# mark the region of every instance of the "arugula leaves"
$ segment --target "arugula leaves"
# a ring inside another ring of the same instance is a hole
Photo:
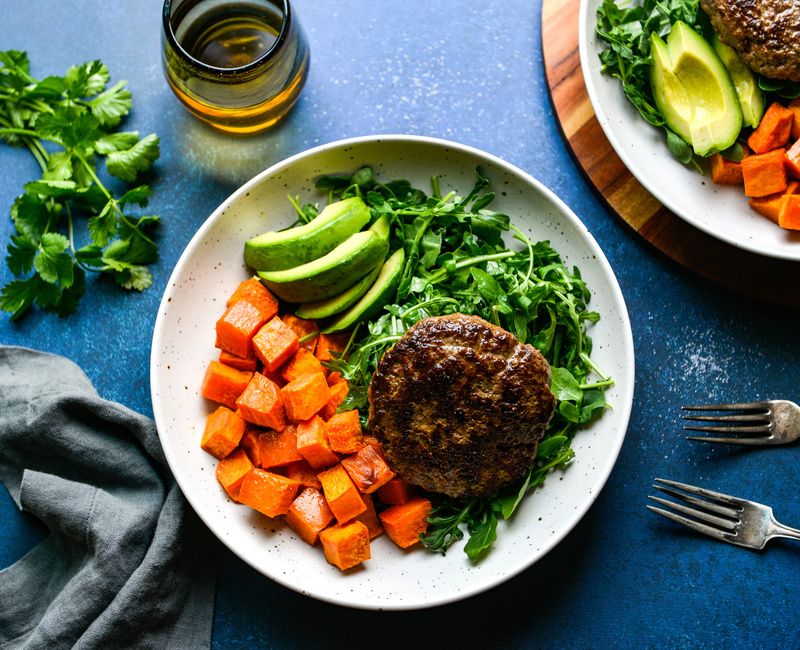
[[[330,201],[360,195],[371,208],[373,219],[386,214],[391,221],[391,246],[404,248],[407,260],[394,304],[386,306],[382,316],[355,331],[342,357],[328,364],[347,379],[351,390],[340,409],[359,409],[366,427],[368,411],[367,387],[382,355],[416,322],[427,317],[454,313],[475,314],[513,333],[519,340],[538,347],[552,367],[552,389],[559,402],[545,439],[539,445],[537,461],[522,481],[492,498],[464,500],[436,497],[427,532],[422,541],[428,549],[443,553],[464,535],[464,527],[470,537],[463,548],[472,561],[480,560],[496,540],[498,520],[510,518],[525,495],[542,484],[550,470],[565,468],[575,455],[569,444],[577,429],[597,417],[606,406],[604,390],[613,383],[590,359],[592,343],[585,329],[600,316],[586,307],[591,295],[577,268],[568,269],[548,242],[535,243],[511,223],[508,215],[488,209],[495,196],[488,190],[489,181],[478,168],[475,187],[463,198],[452,192],[442,195],[437,177],[433,179],[431,196],[402,179],[381,183],[367,166],[352,175],[323,176],[316,187],[328,192]],[[509,231],[522,245],[522,251],[508,250],[502,238]],[[294,202],[300,221],[310,211]]]
[[[678,160],[684,164],[690,164],[694,159],[691,145],[667,127],[663,116],[655,105],[650,82],[650,70],[652,63],[650,48],[651,34],[656,33],[664,39],[676,21],[682,21],[705,37],[710,36],[711,30],[710,22],[699,6],[699,0],[644,0],[640,3],[631,4],[621,0],[603,0],[597,11],[596,35],[608,46],[599,55],[603,72],[620,80],[626,96],[644,119],[649,123],[664,130],[669,151]]]
[[[28,56],[24,51],[0,51],[0,139],[13,146],[26,146],[42,168],[42,178],[26,184],[10,209],[15,231],[7,248],[7,264],[15,278],[0,290],[0,309],[9,312],[15,321],[34,306],[64,315],[74,311],[85,289],[85,273],[90,272],[110,275],[125,289],[143,290],[153,283],[147,265],[157,260],[157,248],[150,235],[159,218],[155,216],[135,216],[129,213],[130,206],[146,207],[152,191],[148,185],[136,185],[117,196],[100,180],[97,164],[104,159],[107,174],[131,184],[159,158],[159,139],[154,133],[141,138],[138,132],[114,131],[131,107],[131,94],[122,80],[109,88],[110,72],[99,60],[70,67],[62,77],[49,76],[39,80],[31,76]],[[75,240],[75,221],[85,217],[88,237],[81,247]]]

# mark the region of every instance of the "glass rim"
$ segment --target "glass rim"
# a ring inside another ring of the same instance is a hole
[[[281,0],[283,7],[283,18],[280,31],[275,41],[266,52],[253,61],[245,65],[231,68],[214,66],[207,64],[193,56],[181,45],[175,34],[171,19],[171,11],[174,0],[165,0],[162,13],[162,21],[163,33],[174,52],[188,64],[207,74],[218,76],[234,76],[254,71],[273,57],[283,46],[287,39],[292,17],[291,12],[291,6],[289,0]]]

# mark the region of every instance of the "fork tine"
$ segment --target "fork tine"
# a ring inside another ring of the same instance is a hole
[[[717,523],[724,528],[730,528],[735,525],[734,520],[738,514],[736,510],[705,499],[699,499],[689,494],[685,494],[660,485],[653,485],[655,489],[677,499],[690,503],[702,509],[710,512],[714,512],[728,519],[710,523]],[[697,508],[691,508],[687,511],[682,510],[683,506],[679,504],[668,501],[664,505],[673,506],[685,514],[692,515]],[[651,499],[656,499],[656,497],[648,497]],[[708,517],[714,517],[709,514]]]
[[[732,437],[728,438],[705,436],[687,436],[686,440],[698,441],[710,443],[735,444],[749,446],[771,446],[779,443],[771,436],[762,436],[749,438],[743,437]]]
[[[684,426],[685,430],[702,432],[717,433],[758,433],[765,434],[769,433],[771,428],[769,424],[758,426]]]
[[[768,416],[765,412],[764,414],[747,414],[725,415],[700,415],[682,416],[682,419],[694,421],[719,422],[760,422],[769,423]]]
[[[704,497],[713,501],[713,500],[730,505],[741,511],[742,504],[742,500],[732,496],[687,484],[660,478],[656,478],[655,481],[676,489],[682,490],[691,494]]]
[[[729,541],[730,535],[718,529],[663,509],[650,505],[646,505],[648,509],[673,521],[684,525],[698,532],[703,533],[713,538],[724,541]]]
[[[701,499],[691,495],[667,487],[653,484],[654,488],[668,495],[707,510],[732,519],[737,518],[739,513],[736,509],[711,501],[705,499]]]
[[[718,529],[732,531],[737,527],[737,523],[728,519],[721,518],[707,512],[678,503],[673,502],[656,496],[648,496],[648,498],[672,510],[680,512],[704,523],[709,524]]]
[[[683,406],[682,410],[699,411],[715,411],[738,410],[769,410],[769,403],[765,401],[759,402],[742,403],[726,404],[701,405]]]

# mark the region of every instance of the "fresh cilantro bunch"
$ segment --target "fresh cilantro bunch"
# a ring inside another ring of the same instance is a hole
[[[121,120],[131,110],[131,95],[123,80],[108,88],[110,72],[99,60],[70,67],[63,76],[48,76],[40,80],[31,76],[27,53],[13,50],[0,53],[0,138],[10,145],[27,147],[41,167],[42,177],[26,184],[10,209],[15,230],[7,247],[7,265],[17,278],[5,285],[0,293],[0,307],[17,320],[34,305],[64,315],[73,311],[84,292],[86,272],[110,274],[122,288],[142,290],[152,285],[152,277],[146,266],[157,259],[157,249],[150,234],[159,217],[130,214],[131,206],[145,207],[152,192],[148,184],[138,184],[117,194],[100,179],[98,165],[104,160],[107,173],[130,185],[159,158],[159,139],[153,134],[140,138],[138,131],[116,131]],[[85,220],[89,234],[79,241],[75,235],[80,220]]]
[[[463,550],[476,562],[488,551],[496,538],[498,521],[510,518],[525,495],[543,483],[550,470],[565,468],[574,456],[570,443],[577,429],[594,419],[606,406],[604,392],[613,382],[591,361],[592,342],[585,329],[599,319],[599,314],[588,309],[590,293],[577,268],[566,268],[557,252],[546,242],[534,243],[510,222],[509,216],[488,209],[496,195],[488,190],[489,182],[477,169],[477,183],[463,198],[451,192],[443,196],[435,177],[431,196],[402,179],[380,184],[370,168],[362,168],[351,176],[328,176],[318,180],[317,187],[328,191],[330,201],[359,195],[369,204],[374,218],[386,214],[392,223],[390,244],[405,250],[407,260],[394,304],[386,306],[384,315],[355,331],[342,357],[330,364],[349,381],[349,394],[340,409],[360,409],[365,426],[368,413],[367,388],[381,357],[415,322],[427,317],[458,313],[477,315],[513,333],[520,341],[534,345],[545,357],[553,370],[551,388],[559,403],[544,440],[539,445],[537,460],[522,481],[492,497],[466,500],[435,496],[428,530],[422,541],[428,549],[443,553],[466,532],[470,535]],[[301,206],[294,200],[300,221],[308,221],[317,211],[311,206]],[[522,244],[522,250],[510,250],[502,238],[509,232]]]

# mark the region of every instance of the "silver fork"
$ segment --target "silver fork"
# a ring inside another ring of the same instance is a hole
[[[713,433],[736,434],[729,437],[687,436],[688,440],[757,446],[787,444],[800,439],[800,406],[793,402],[785,400],[770,400],[750,403],[683,406],[684,411],[711,412],[715,411],[726,412],[735,411],[733,414],[722,413],[711,415],[694,415],[682,416],[685,420],[720,423],[712,426],[686,426],[685,430]],[[751,436],[744,436],[740,434],[756,434]]]
[[[716,539],[740,546],[756,549],[763,549],[767,542],[775,538],[786,538],[800,540],[800,531],[780,524],[775,520],[772,508],[758,503],[682,483],[657,478],[654,488],[684,503],[677,503],[659,497],[648,496],[654,501],[671,509],[671,511],[649,505],[647,508],[671,520]]]

